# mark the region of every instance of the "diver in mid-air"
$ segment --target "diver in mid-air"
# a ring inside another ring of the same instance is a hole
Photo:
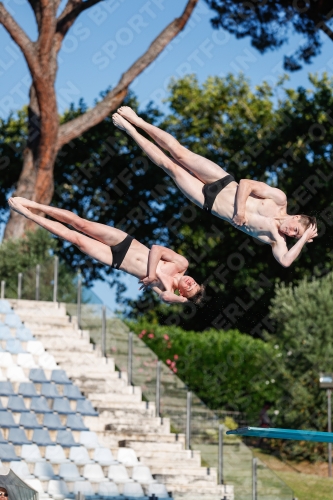
[[[190,151],[179,143],[173,136],[157,127],[146,122],[141,118],[129,107],[123,106],[113,116],[113,122],[116,126],[129,134],[156,165],[162,168],[174,181],[187,198],[206,211],[232,224],[245,233],[271,246],[274,257],[283,267],[289,267],[299,255],[304,245],[317,236],[317,225],[315,217],[304,215],[287,215],[287,198],[284,192],[265,183],[243,178],[238,184],[233,177],[212,161]],[[286,235],[299,240],[289,251],[286,242]],[[145,131],[158,145],[156,145],[144,137],[137,131],[136,127]],[[171,157],[167,156],[160,147],[170,152]]]

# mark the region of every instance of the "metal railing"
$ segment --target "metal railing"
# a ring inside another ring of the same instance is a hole
[[[227,436],[221,417],[209,409],[163,362],[159,360],[152,350],[103,304],[102,300],[90,290],[84,287],[80,273],[73,282],[70,294],[59,278],[59,269],[61,264],[56,256],[47,266],[40,266],[20,274],[17,278],[17,291],[7,287],[2,279],[1,284],[1,298],[35,299],[65,302],[68,315],[77,317],[79,328],[83,330],[89,330],[91,341],[105,358],[112,357],[119,372],[127,372],[128,384],[140,386],[147,405],[153,407],[157,417],[170,418],[171,432],[185,440],[185,449],[201,451],[201,465],[207,467],[207,474],[213,468],[217,469],[217,484],[233,484],[235,491],[235,500],[292,500],[294,496],[292,490],[272,471],[258,459],[254,458],[249,448],[236,436]],[[211,500],[222,500],[212,495]]]

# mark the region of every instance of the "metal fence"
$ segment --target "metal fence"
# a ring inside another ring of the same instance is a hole
[[[222,413],[217,414],[210,410],[164,363],[160,361],[152,350],[103,304],[102,300],[90,290],[84,287],[80,273],[74,284],[76,291],[76,299],[66,303],[67,313],[78,318],[79,327],[83,330],[89,330],[91,341],[104,357],[109,357],[114,359],[117,370],[128,373],[128,384],[140,386],[147,405],[155,406],[156,416],[163,418],[170,418],[172,432],[177,435],[185,434],[185,449],[201,451],[201,465],[207,467],[208,473],[213,466],[218,472],[218,484],[234,484],[235,500],[290,500],[294,498],[293,492],[277,475],[258,459],[254,458],[250,450],[238,436],[227,436]],[[53,266],[39,266],[23,274],[18,274],[16,297],[20,299],[62,301],[68,291],[59,290],[59,260],[54,257]],[[1,299],[7,296],[5,283],[1,280]],[[210,500],[222,500],[212,496]]]

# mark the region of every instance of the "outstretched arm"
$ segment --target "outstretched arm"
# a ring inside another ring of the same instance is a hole
[[[241,179],[237,190],[236,199],[236,213],[233,219],[236,225],[243,225],[247,223],[245,211],[246,207],[246,202],[249,196],[253,194],[258,197],[265,199],[272,199],[277,205],[284,206],[287,201],[286,195],[281,190],[269,186],[265,183],[248,179]]]
[[[179,295],[177,295],[173,292],[168,291],[164,291],[162,292],[159,288],[155,287],[151,287],[159,296],[162,301],[169,304],[176,303],[184,303],[188,302],[188,299]]]
[[[307,242],[311,242],[313,238],[317,236],[317,230],[316,226],[312,225],[306,230],[302,236],[294,246],[289,250],[284,239],[282,239],[272,245],[273,254],[277,261],[284,267],[288,267],[294,262],[301,252],[302,248]]]

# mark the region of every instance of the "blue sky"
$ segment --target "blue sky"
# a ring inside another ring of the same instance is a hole
[[[165,26],[181,13],[186,0],[106,0],[81,15],[68,34],[59,56],[59,69],[56,83],[59,111],[63,112],[71,102],[77,102],[82,97],[90,107],[100,92],[116,84],[121,75],[144,51]],[[291,34],[289,44],[275,51],[270,51],[263,55],[251,46],[249,39],[237,40],[226,32],[213,30],[210,23],[212,15],[205,2],[201,0],[187,27],[167,48],[154,63],[141,74],[131,86],[143,108],[151,100],[163,109],[167,109],[163,101],[167,96],[170,79],[194,72],[202,83],[210,75],[222,76],[231,73],[244,72],[254,86],[265,80],[274,85],[284,72],[282,65],[284,54],[293,53],[302,41],[302,37]],[[0,27],[0,45],[2,49],[0,55],[0,116],[4,117],[27,103],[30,78],[27,66],[19,50],[2,27]],[[327,71],[331,75],[333,68],[332,42],[323,34],[324,45],[321,53],[311,65],[307,65],[300,71],[290,74],[289,87],[295,87],[301,85],[309,87],[307,73]],[[26,0],[6,0],[6,7],[32,39],[36,39],[36,26],[30,6]],[[115,304],[113,290],[98,282],[93,290],[105,299],[106,304],[113,308]],[[129,287],[129,295],[136,296],[138,288],[136,280],[126,277],[125,282]],[[59,11],[67,3],[62,0]]]

